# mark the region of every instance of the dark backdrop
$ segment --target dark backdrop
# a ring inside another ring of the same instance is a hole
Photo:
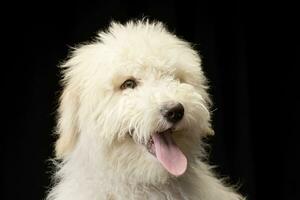
[[[195,2],[183,1],[131,1],[109,0],[89,2],[58,2],[48,1],[17,3],[12,3],[2,18],[5,22],[4,31],[9,36],[1,38],[3,43],[8,44],[7,48],[1,47],[9,55],[2,59],[6,61],[1,68],[5,88],[2,92],[3,108],[3,125],[1,137],[1,177],[3,194],[1,199],[43,199],[49,183],[50,167],[46,160],[52,156],[54,138],[51,134],[55,123],[55,112],[59,88],[59,72],[57,67],[66,57],[70,46],[89,40],[96,35],[97,31],[106,27],[112,19],[123,22],[129,19],[147,16],[151,19],[157,19],[166,23],[170,30],[175,32],[180,36],[193,43],[202,56],[204,70],[210,81],[212,98],[214,102],[213,123],[216,135],[208,141],[213,146],[210,154],[211,163],[219,166],[216,170],[223,176],[231,176],[231,183],[240,183],[242,193],[253,199],[299,199],[297,177],[299,173],[299,148],[297,134],[299,134],[298,121],[299,104],[297,97],[299,92],[298,85],[299,50],[297,29],[298,23],[295,5],[254,2],[202,1]]]

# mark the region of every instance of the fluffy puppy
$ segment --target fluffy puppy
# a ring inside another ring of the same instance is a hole
[[[243,198],[232,189],[216,178],[211,169],[205,162],[205,152],[202,141],[203,137],[213,134],[210,123],[209,99],[206,81],[201,68],[201,61],[196,51],[186,42],[167,31],[162,23],[145,21],[130,21],[124,25],[117,23],[112,23],[107,31],[100,32],[97,38],[91,43],[83,45],[75,49],[69,59],[62,65],[63,77],[62,83],[64,87],[58,112],[58,120],[57,133],[59,137],[56,143],[56,157],[61,160],[57,166],[54,185],[48,195],[47,200],[140,200],[144,199],[169,200],[239,200]]]

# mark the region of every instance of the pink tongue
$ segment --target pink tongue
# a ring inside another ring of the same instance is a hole
[[[185,156],[175,143],[172,138],[171,133],[170,131],[167,131],[163,133],[157,133],[152,136],[154,142],[156,157],[165,168],[168,172],[176,176],[180,176],[181,175],[186,171],[187,165],[187,159]]]

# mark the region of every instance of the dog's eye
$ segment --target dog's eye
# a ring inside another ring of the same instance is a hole
[[[131,88],[132,89],[136,87],[137,85],[136,81],[132,79],[129,79],[125,81],[120,87],[120,89],[125,90],[123,89]]]

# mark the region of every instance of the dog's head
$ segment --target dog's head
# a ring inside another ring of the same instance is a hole
[[[200,59],[198,55],[189,44],[167,31],[161,23],[151,23],[147,21],[129,22],[125,26],[114,22],[106,32],[101,32],[96,40],[90,44],[83,45],[75,50],[68,61],[63,66],[63,81],[64,90],[61,98],[57,131],[59,138],[56,144],[56,153],[59,158],[75,155],[79,152],[95,160],[104,160],[116,174],[120,172],[124,175],[131,178],[149,181],[161,181],[172,175],[178,176],[184,173],[189,163],[199,156],[199,144],[201,137],[213,133],[210,126],[209,99],[206,89],[206,82],[201,67]]]

